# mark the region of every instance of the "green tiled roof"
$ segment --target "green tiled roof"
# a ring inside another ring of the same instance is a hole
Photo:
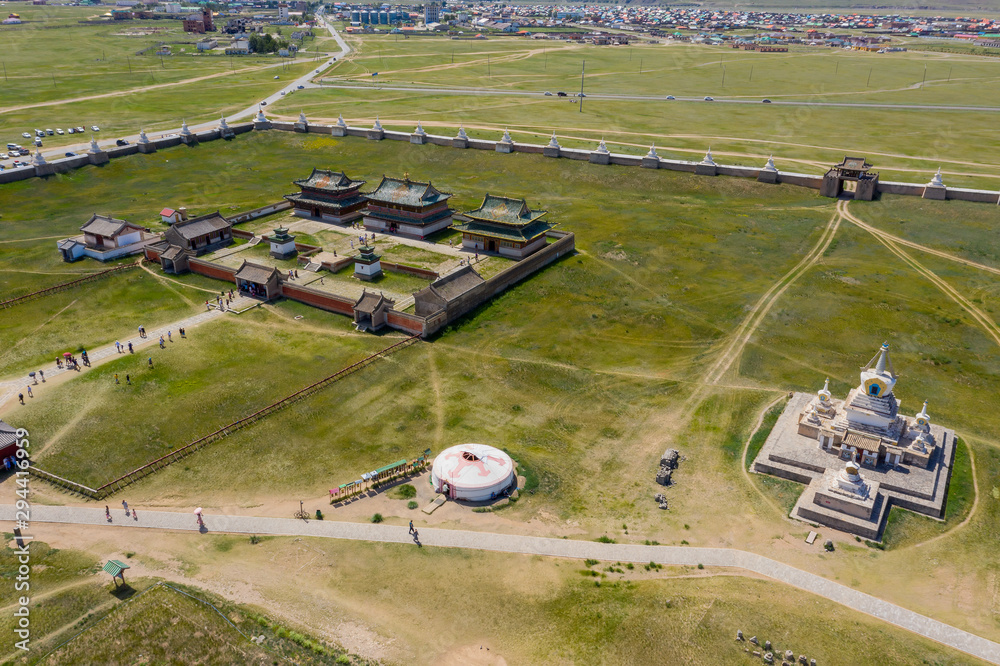
[[[486,222],[499,222],[507,225],[522,226],[528,225],[544,216],[547,211],[533,211],[529,209],[524,199],[515,199],[487,194],[479,208],[464,214],[471,219]]]
[[[120,576],[122,571],[131,567],[117,560],[110,560],[104,565],[103,570],[113,576]]]
[[[366,181],[362,180],[354,180],[348,177],[342,172],[338,172],[327,170],[322,170],[314,168],[312,173],[307,179],[301,180],[293,181],[297,186],[334,192],[346,190],[356,189],[364,185]]]
[[[537,220],[527,225],[514,227],[495,223],[482,221],[473,219],[467,224],[454,225],[454,228],[464,232],[504,240],[524,242],[530,241],[542,235],[554,226],[543,220]]]
[[[335,201],[309,195],[309,193],[296,193],[294,194],[284,195],[284,198],[293,202],[299,202],[305,205],[314,205],[318,207],[323,207],[334,210],[340,210],[355,205],[363,203],[365,199],[362,195],[351,196],[346,198]]]
[[[383,176],[382,180],[373,192],[367,194],[369,201],[392,203],[416,207],[421,206],[427,206],[444,201],[451,197],[451,194],[440,192],[429,183],[387,177]]]

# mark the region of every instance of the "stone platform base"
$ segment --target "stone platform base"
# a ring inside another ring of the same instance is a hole
[[[695,168],[695,173],[698,175],[717,176],[717,166],[709,164],[697,164]]]
[[[181,141],[183,144],[191,146],[196,145],[200,142],[195,134],[188,135],[181,135]]]
[[[595,164],[606,165],[610,165],[610,153],[604,153],[592,152],[589,157],[589,162]]]
[[[308,124],[304,123],[296,122],[293,126],[295,131],[304,133],[308,132]]]
[[[659,158],[651,157],[643,157],[640,164],[641,168],[645,168],[658,169],[660,165],[660,161]]]
[[[335,137],[343,137],[347,136],[347,128],[334,125],[331,129],[331,135]]]
[[[757,180],[758,182],[774,184],[778,183],[778,172],[769,170],[761,170],[758,175]]]
[[[156,145],[152,143],[137,143],[138,151],[143,154],[147,154],[156,153],[157,149]]]
[[[495,151],[501,153],[507,154],[512,153],[514,148],[513,143],[502,142],[498,142],[495,146]]]
[[[452,147],[465,149],[469,147],[469,143],[467,139],[462,139],[457,137],[452,139]]]
[[[560,148],[556,148],[547,146],[543,148],[543,155],[546,157],[551,157],[556,158],[560,157]]]
[[[368,130],[366,135],[369,140],[379,140],[379,141],[384,139],[384,131],[371,129]]]
[[[107,152],[101,151],[96,153],[89,153],[88,155],[90,164],[95,165],[103,164],[108,163],[110,159]]]
[[[421,145],[426,144],[426,135],[411,134],[409,140],[410,144]]]
[[[802,494],[790,513],[793,518],[829,527],[874,541],[879,541],[889,507],[889,502],[885,495],[878,493],[874,500],[871,517],[867,518],[850,515],[815,503],[816,492],[821,490],[822,477],[813,481]]]
[[[258,121],[254,121],[253,126],[255,130],[269,130],[273,127],[270,121],[266,121],[262,122]]]

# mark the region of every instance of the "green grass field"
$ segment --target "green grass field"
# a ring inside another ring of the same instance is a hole
[[[998,574],[993,555],[1000,504],[992,493],[1000,465],[996,344],[970,315],[859,227],[844,220],[826,254],[777,300],[717,386],[704,387],[709,367],[756,301],[809,251],[834,213],[833,202],[803,188],[489,152],[272,132],[189,148],[180,147],[0,188],[0,242],[18,251],[0,253],[0,277],[17,290],[71,272],[100,269],[94,262],[61,263],[53,239],[73,233],[94,209],[155,227],[158,209],[185,204],[192,213],[239,211],[276,201],[314,167],[341,169],[360,179],[406,172],[454,193],[455,209],[473,209],[486,191],[520,197],[549,211],[549,220],[577,235],[577,251],[503,294],[426,343],[415,345],[129,488],[130,502],[253,505],[298,496],[322,499],[328,488],[390,461],[465,441],[485,441],[506,448],[539,476],[537,489],[499,515],[509,525],[540,525],[551,535],[745,548],[773,556],[987,637],[1000,636],[991,612]],[[31,430],[39,466],[89,484],[101,483],[387,345],[391,340],[354,334],[348,318],[281,301],[272,308],[192,329],[190,339],[153,352],[156,371],[142,369],[143,356],[117,359],[47,392],[10,417]],[[885,339],[891,343],[903,413],[913,414],[926,397],[933,420],[955,428],[969,445],[969,460],[961,456],[945,525],[894,517],[886,552],[847,542],[830,556],[802,545],[805,529],[784,517],[800,486],[744,478],[742,449],[762,409],[786,390],[816,390],[827,375],[838,397],[857,382],[857,369]],[[5,378],[81,339],[134,330],[135,313],[150,307],[162,320],[196,311],[212,281],[187,275],[174,284],[138,271],[28,306],[1,334],[14,355],[1,361]],[[992,230],[1000,220],[997,207],[886,196],[874,203],[851,202],[852,215],[909,241],[995,266],[998,249]],[[557,600],[535,596],[522,603],[526,624],[506,624],[496,635],[518,636],[545,615],[594,603],[606,617],[626,617],[555,653],[540,642],[509,649],[528,660],[593,660],[608,643],[641,662],[650,654],[629,627],[646,627],[667,610],[639,612],[636,626],[625,613],[664,596],[659,582],[648,588],[564,586]],[[906,251],[990,314],[996,307],[991,275],[915,249]],[[652,502],[656,456],[671,444],[686,455],[665,513]],[[693,631],[688,647],[665,648],[657,637],[647,649],[698,662],[716,634]],[[714,579],[697,585],[721,608],[729,583]],[[576,614],[549,633],[568,637],[595,617]],[[719,622],[720,664],[730,659],[732,622]],[[409,510],[400,501],[383,514],[390,523],[405,524]],[[805,627],[810,620],[799,605],[777,623]],[[367,620],[402,631],[400,619],[372,611]],[[934,576],[913,577],[916,556],[934,566]],[[140,378],[134,388],[113,384],[115,372]],[[445,646],[409,638],[431,657]],[[900,646],[891,659],[907,664],[912,653]],[[59,317],[66,305],[82,332]],[[969,490],[974,465],[978,496]]]

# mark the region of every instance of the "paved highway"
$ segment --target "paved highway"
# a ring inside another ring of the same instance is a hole
[[[310,82],[306,87],[316,88],[320,87],[356,90],[380,90],[457,95],[465,95],[535,97],[544,96],[544,91],[523,91],[462,87],[431,87],[396,85],[373,85],[342,83],[320,85]],[[957,105],[924,105],[857,102],[819,102],[784,100],[772,100],[770,104],[776,106],[840,107],[857,108],[877,108],[911,110],[958,111],[976,111],[991,112],[1000,111],[1000,107],[965,106]],[[710,102],[701,97],[678,97],[674,100],[666,100],[664,96],[604,93],[586,93],[587,99],[630,101],[697,102],[708,104],[763,104],[762,99],[728,99],[716,97]],[[567,92],[569,98],[575,98],[577,93]],[[553,91],[552,98],[558,98]]]

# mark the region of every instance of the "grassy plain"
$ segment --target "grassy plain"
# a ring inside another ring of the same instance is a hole
[[[488,304],[429,343],[413,346],[129,489],[130,500],[148,505],[226,505],[267,512],[293,494],[320,500],[328,488],[372,467],[421,451],[484,438],[507,448],[540,475],[538,489],[499,515],[475,515],[471,527],[585,537],[607,534],[620,540],[736,547],[762,552],[991,638],[1000,635],[991,611],[1000,585],[993,549],[1000,504],[991,492],[1000,469],[999,426],[993,421],[1000,371],[992,342],[964,312],[861,229],[844,222],[824,257],[777,301],[728,375],[699,402],[685,402],[704,385],[707,368],[757,299],[814,245],[834,208],[807,189],[595,165],[533,156],[271,133],[247,135],[208,150],[179,148],[0,188],[1,242],[58,234],[80,223],[79,210],[98,200],[129,219],[149,220],[162,205],[184,202],[192,209],[244,209],[276,200],[313,166],[343,168],[355,178],[408,171],[455,193],[455,208],[473,206],[486,190],[523,197],[548,209],[551,220],[576,233],[578,251]],[[784,390],[818,388],[826,375],[839,396],[855,383],[857,368],[887,338],[893,349],[904,413],[913,413],[928,395],[932,417],[968,436],[979,491],[967,523],[914,531],[891,551],[878,551],[847,542],[830,557],[802,544],[805,529],[786,520],[781,501],[743,476],[742,448],[761,410]],[[163,441],[194,439],[210,419],[176,419],[176,414],[211,408],[192,401],[209,385],[224,417],[311,379],[310,355],[322,355],[338,368],[366,338],[354,337],[347,319],[288,302],[238,322],[238,330],[191,339],[188,360],[163,357],[168,381],[146,383],[113,425],[131,448],[148,416],[138,405],[172,405],[154,418]],[[39,446],[55,441],[38,462],[94,476],[94,462],[65,443],[119,455],[125,448],[102,440],[87,398],[109,405],[116,399],[108,365],[76,380],[87,392],[66,383],[23,411]],[[932,234],[935,222],[959,227],[978,258],[992,257],[998,243],[989,232],[997,208],[923,202],[888,196],[878,203],[851,203],[852,214],[937,249],[955,251],[953,236]],[[656,457],[669,444],[685,452],[668,513],[651,502]],[[404,523],[408,512],[402,502],[382,511],[388,522]],[[914,552],[935,569],[933,577],[913,577]],[[37,210],[8,205],[24,196],[40,202]],[[399,622],[381,615],[369,621],[401,631]],[[125,299],[108,306],[127,314],[137,305]],[[896,201],[907,223],[890,228]],[[982,308],[993,308],[992,295],[982,293]]]
[[[253,546],[245,536],[134,535],[85,528],[73,538],[67,531],[52,537],[61,542],[72,537],[84,552],[114,553],[126,548],[137,552],[133,559],[145,574],[205,589],[236,588],[245,600],[242,613],[227,613],[244,632],[248,630],[246,602],[293,615],[306,632],[326,636],[357,654],[391,663],[499,664],[504,663],[588,663],[621,664],[668,662],[729,665],[748,657],[743,647],[754,647],[732,640],[737,630],[824,663],[864,662],[873,643],[878,643],[880,664],[971,664],[977,661],[831,602],[765,580],[725,575],[710,577],[693,567],[651,569],[606,563],[588,566],[581,561],[396,545],[311,539],[267,538]],[[115,633],[101,626],[81,637],[85,645],[97,646],[100,639],[115,640]],[[127,603],[114,611],[112,629],[120,617],[137,617]],[[155,618],[165,616],[162,603],[144,607]],[[455,586],[454,581],[474,581],[472,591]],[[175,634],[166,629],[154,635],[161,641]],[[213,632],[222,628],[213,621],[207,624]]]
[[[563,145],[593,147],[602,136],[619,152],[644,153],[653,142],[663,156],[685,159],[700,158],[709,146],[726,163],[759,165],[772,153],[783,170],[820,173],[847,154],[867,154],[886,180],[925,182],[940,165],[949,185],[996,189],[1000,175],[1000,164],[988,157],[999,148],[989,111],[891,108],[902,104],[996,106],[1000,100],[994,98],[997,65],[991,58],[925,53],[873,54],[802,46],[787,54],[770,54],[685,44],[638,45],[630,47],[594,47],[503,38],[481,42],[433,38],[397,40],[392,36],[368,36],[350,39],[356,51],[331,69],[326,83],[354,85],[351,89],[310,89],[276,105],[272,111],[292,117],[303,109],[311,119],[335,119],[338,113],[359,124],[372,122],[377,115],[388,128],[410,131],[419,118],[431,131],[454,133],[462,122],[472,136],[495,138],[508,126],[516,140],[536,142],[556,130]],[[650,100],[586,99],[583,114],[572,100],[541,95],[544,90],[579,92],[582,60],[586,60],[586,92],[650,95]],[[500,95],[465,95],[378,89],[396,84],[420,88],[464,86],[492,90]],[[756,102],[765,97],[778,101],[887,104],[890,108],[762,105]],[[752,104],[729,104],[663,99],[666,95],[744,99]],[[504,91],[530,91],[538,96],[504,97]],[[369,75],[378,70],[377,84]]]

